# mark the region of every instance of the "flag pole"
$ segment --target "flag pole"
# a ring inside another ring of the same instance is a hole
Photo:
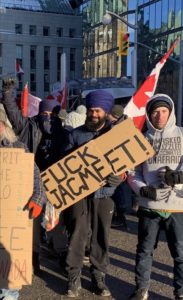
[[[61,90],[64,88],[66,80],[66,54],[65,52],[61,54],[60,67],[60,78]]]

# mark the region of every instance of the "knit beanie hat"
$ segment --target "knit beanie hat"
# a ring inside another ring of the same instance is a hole
[[[158,108],[159,107],[164,107],[168,108],[171,113],[172,108],[172,104],[169,99],[169,98],[163,95],[160,96],[156,97],[154,97],[151,99],[147,105],[147,112],[148,116],[150,116],[154,110]]]
[[[39,107],[39,113],[41,113],[45,111],[52,112],[58,114],[61,109],[61,105],[60,104],[57,100],[46,99],[42,101],[41,100]]]
[[[69,113],[68,114],[65,120],[65,125],[68,126],[73,127],[71,128],[76,128],[84,124],[85,123],[86,115],[82,115],[77,113],[76,111],[73,111]]]
[[[8,119],[7,118],[5,111],[2,109],[0,109],[0,121],[6,124],[7,124]]]
[[[86,107],[84,105],[80,105],[76,108],[76,112],[80,114],[86,114]]]
[[[86,105],[87,109],[92,108],[98,107],[103,109],[106,113],[110,113],[110,112],[112,108],[114,103],[114,99],[112,95],[109,93],[103,90],[96,90],[94,91],[89,93],[86,97]]]
[[[121,105],[114,105],[112,108],[111,112],[110,113],[114,118],[118,119],[122,117],[124,113],[124,109],[123,108]]]

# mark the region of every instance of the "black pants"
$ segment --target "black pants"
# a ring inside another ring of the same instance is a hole
[[[165,232],[168,245],[171,255],[174,261],[174,295],[183,295],[183,213],[172,213],[168,219],[163,218],[157,214],[150,213],[146,211],[139,210],[138,214],[139,218],[138,233],[138,241],[136,259],[136,280],[137,288],[148,288],[150,283],[150,279],[152,263],[154,249],[157,244],[157,239],[159,234],[159,230],[163,229]]]
[[[108,252],[109,240],[109,233],[113,212],[114,204],[112,198],[105,198],[95,199],[91,199],[83,200],[77,203],[73,206],[67,210],[69,221],[68,226],[69,235],[70,235],[68,252],[66,260],[66,269],[71,277],[79,274],[83,265],[83,258],[85,253],[85,249],[88,237],[89,223],[91,220],[91,228],[92,232],[91,239],[91,246],[90,253],[91,269],[93,273],[97,272],[101,272],[106,273],[109,262]]]

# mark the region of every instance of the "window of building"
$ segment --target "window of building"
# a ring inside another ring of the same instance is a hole
[[[32,35],[36,35],[36,26],[34,25],[30,25],[29,28],[29,34]]]
[[[175,25],[175,1],[173,0],[169,0],[169,8],[168,23],[168,29],[174,29]]]
[[[36,92],[36,73],[32,72],[31,71],[30,78],[30,88],[32,92]]]
[[[177,28],[181,26],[182,13],[181,4],[181,0],[176,0],[175,5],[175,27]]]
[[[48,73],[44,73],[44,90],[45,92],[49,92],[49,74]]]
[[[70,28],[69,31],[69,37],[74,38],[76,34],[76,30],[74,28]]]
[[[0,57],[2,57],[2,44],[0,42]]]
[[[150,6],[150,15],[149,28],[151,33],[154,32],[155,26],[155,3],[151,5]]]
[[[63,48],[62,47],[58,47],[57,50],[57,81],[60,81],[61,80],[60,76],[61,62],[61,56],[63,52]]]
[[[71,48],[70,51],[70,73],[71,79],[75,79],[75,75],[76,59],[76,50],[75,48]]]
[[[44,26],[43,29],[43,36],[49,36],[50,34],[50,27],[48,27]]]
[[[56,29],[56,34],[58,37],[62,37],[63,35],[63,28],[59,27]]]
[[[49,69],[50,59],[50,47],[46,46],[44,48],[44,69],[47,70]]]
[[[147,33],[149,30],[149,6],[148,6],[144,8],[144,31],[145,29]]]
[[[16,61],[22,66],[23,52],[23,46],[21,45],[16,45]]]
[[[168,0],[162,0],[162,19],[161,28],[162,32],[163,32],[167,30],[168,20]]]
[[[30,68],[32,69],[36,69],[36,46],[31,46],[30,49]]]
[[[156,15],[155,24],[156,34],[160,33],[161,31],[161,2],[158,2],[154,5],[156,5]]]
[[[22,34],[23,32],[23,28],[22,24],[15,24],[15,33],[18,34]]]
[[[2,67],[0,67],[0,74],[2,74]]]

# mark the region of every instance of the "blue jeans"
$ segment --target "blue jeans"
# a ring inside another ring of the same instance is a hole
[[[138,212],[139,221],[138,226],[138,240],[136,258],[135,276],[137,288],[149,288],[153,255],[153,252],[158,242],[159,233],[162,228],[165,232],[167,241],[170,252],[174,262],[174,279],[173,283],[174,287],[174,295],[183,295],[183,213],[172,213],[169,218],[165,219],[160,216],[156,213],[151,211],[147,211],[140,209]]]

